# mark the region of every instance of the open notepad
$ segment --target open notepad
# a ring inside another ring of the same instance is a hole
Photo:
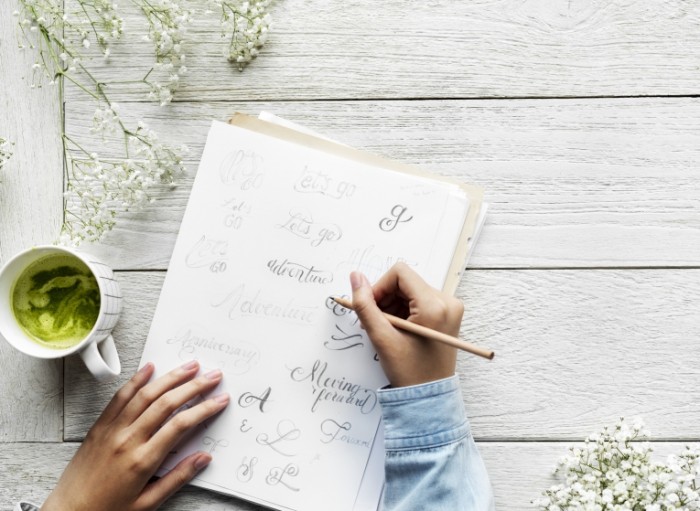
[[[141,361],[153,361],[160,373],[195,358],[204,370],[220,368],[225,376],[217,392],[230,392],[233,401],[220,416],[202,425],[192,437],[165,461],[164,472],[197,449],[212,452],[214,460],[193,484],[279,509],[304,511],[327,510],[347,511],[377,509],[383,483],[383,449],[377,389],[387,384],[369,340],[353,313],[328,300],[330,295],[350,296],[349,272],[360,269],[373,281],[400,260],[411,266],[432,285],[453,293],[483,212],[481,190],[433,176],[273,122],[237,115],[228,123],[212,123]]]

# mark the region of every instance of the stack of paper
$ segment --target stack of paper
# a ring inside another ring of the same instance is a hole
[[[165,462],[164,471],[171,469],[180,459],[198,450],[210,451],[215,459],[193,484],[279,509],[302,511],[328,510],[377,510],[383,485],[383,440],[376,390],[387,384],[371,344],[353,313],[333,303],[328,296],[350,296],[349,272],[360,269],[373,281],[400,260],[411,266],[432,285],[454,293],[485,212],[481,189],[433,175],[338,144],[266,113],[263,120],[237,114],[228,124],[212,123],[141,362],[153,361],[161,373],[187,360],[198,359],[204,370],[220,368],[225,375],[220,390],[232,394],[232,404],[218,417],[204,424],[197,433]]]

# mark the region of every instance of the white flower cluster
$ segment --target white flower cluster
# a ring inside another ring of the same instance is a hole
[[[90,242],[99,241],[115,224],[117,214],[136,208],[153,201],[153,190],[160,183],[172,184],[184,171],[183,156],[187,151],[187,147],[172,148],[160,142],[156,134],[141,122],[134,132],[125,130],[119,117],[117,104],[97,109],[93,118],[93,132],[100,132],[104,135],[125,132],[128,154],[127,158],[109,162],[102,161],[96,153],[84,154],[85,158],[70,160],[71,175],[65,195],[66,205],[66,218],[60,238],[61,243],[67,245],[78,245],[85,241]]]
[[[149,23],[149,33],[144,40],[154,43],[156,62],[152,70],[145,79],[151,88],[149,98],[158,100],[162,106],[171,102],[174,93],[179,86],[181,76],[187,74],[185,47],[188,27],[192,20],[192,11],[182,8],[182,0],[152,0],[140,2],[140,6]]]
[[[666,463],[651,460],[652,449],[648,442],[636,442],[650,436],[641,423],[636,423],[631,427],[621,418],[613,428],[606,427],[601,431],[588,437],[583,447],[570,448],[570,454],[561,460],[556,472],[564,475],[566,483],[552,487],[543,493],[544,497],[532,502],[536,507],[548,511],[639,511],[700,510],[700,452],[687,448],[682,454],[669,456]]]
[[[225,0],[211,0],[214,6],[221,11],[222,39],[228,40],[227,57],[229,61],[238,65],[238,69],[242,71],[249,62],[258,55],[259,48],[263,46],[266,41],[271,28],[272,20],[270,15],[267,11],[270,5],[270,0],[247,1]]]
[[[0,170],[4,165],[11,157],[13,153],[11,149],[12,145],[10,142],[2,137],[0,137]]]
[[[106,59],[110,53],[109,44],[123,34],[123,20],[117,13],[117,5],[110,0],[78,0],[78,6],[72,11],[65,10],[63,0],[19,0],[21,10],[14,12],[15,16],[21,17],[19,24],[31,48],[39,48],[39,57],[33,67],[35,72],[42,71],[52,84],[57,76],[75,72],[81,65],[82,59],[80,53],[80,48],[89,49],[93,41],[100,47]]]
[[[185,170],[182,161],[186,148],[174,148],[161,143],[153,132],[141,123],[136,130],[129,129],[120,118],[117,105],[107,97],[105,84],[92,74],[82,53],[94,44],[101,49],[106,59],[110,54],[109,44],[123,34],[123,20],[117,13],[117,5],[111,0],[18,0],[20,7],[15,13],[29,46],[37,51],[37,58],[33,67],[34,73],[41,73],[53,83],[58,79],[62,98],[64,83],[70,83],[94,99],[98,106],[93,119],[93,131],[123,137],[123,154],[108,163],[63,132],[64,154],[69,174],[66,196],[66,216],[60,242],[76,245],[84,241],[95,241],[114,226],[117,214],[139,206],[151,200],[155,183],[170,182]],[[164,105],[170,102],[183,74],[187,73],[185,46],[194,11],[183,7],[188,0],[131,0],[144,14],[150,27],[146,39],[154,44],[156,63],[143,80],[150,86],[150,96]],[[265,42],[270,25],[270,17],[266,11],[271,0],[244,2],[240,0],[207,0],[220,8],[224,33],[229,31],[229,59],[237,63],[240,69],[257,55],[258,49]]]

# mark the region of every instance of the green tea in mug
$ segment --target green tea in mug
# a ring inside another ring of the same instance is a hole
[[[79,259],[67,254],[54,254],[38,259],[24,269],[14,284],[11,292],[13,314],[23,331],[33,340],[43,346],[56,349],[65,349],[75,345],[88,336],[97,320],[100,308],[100,291],[96,278],[86,264]]]

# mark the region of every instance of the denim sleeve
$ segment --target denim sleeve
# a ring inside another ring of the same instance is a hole
[[[385,465],[386,483],[382,511],[416,511],[421,510],[444,511],[491,511],[495,509],[493,495],[486,470],[471,433],[456,375],[446,379],[409,387],[381,389],[379,395],[384,423],[386,458]]]

